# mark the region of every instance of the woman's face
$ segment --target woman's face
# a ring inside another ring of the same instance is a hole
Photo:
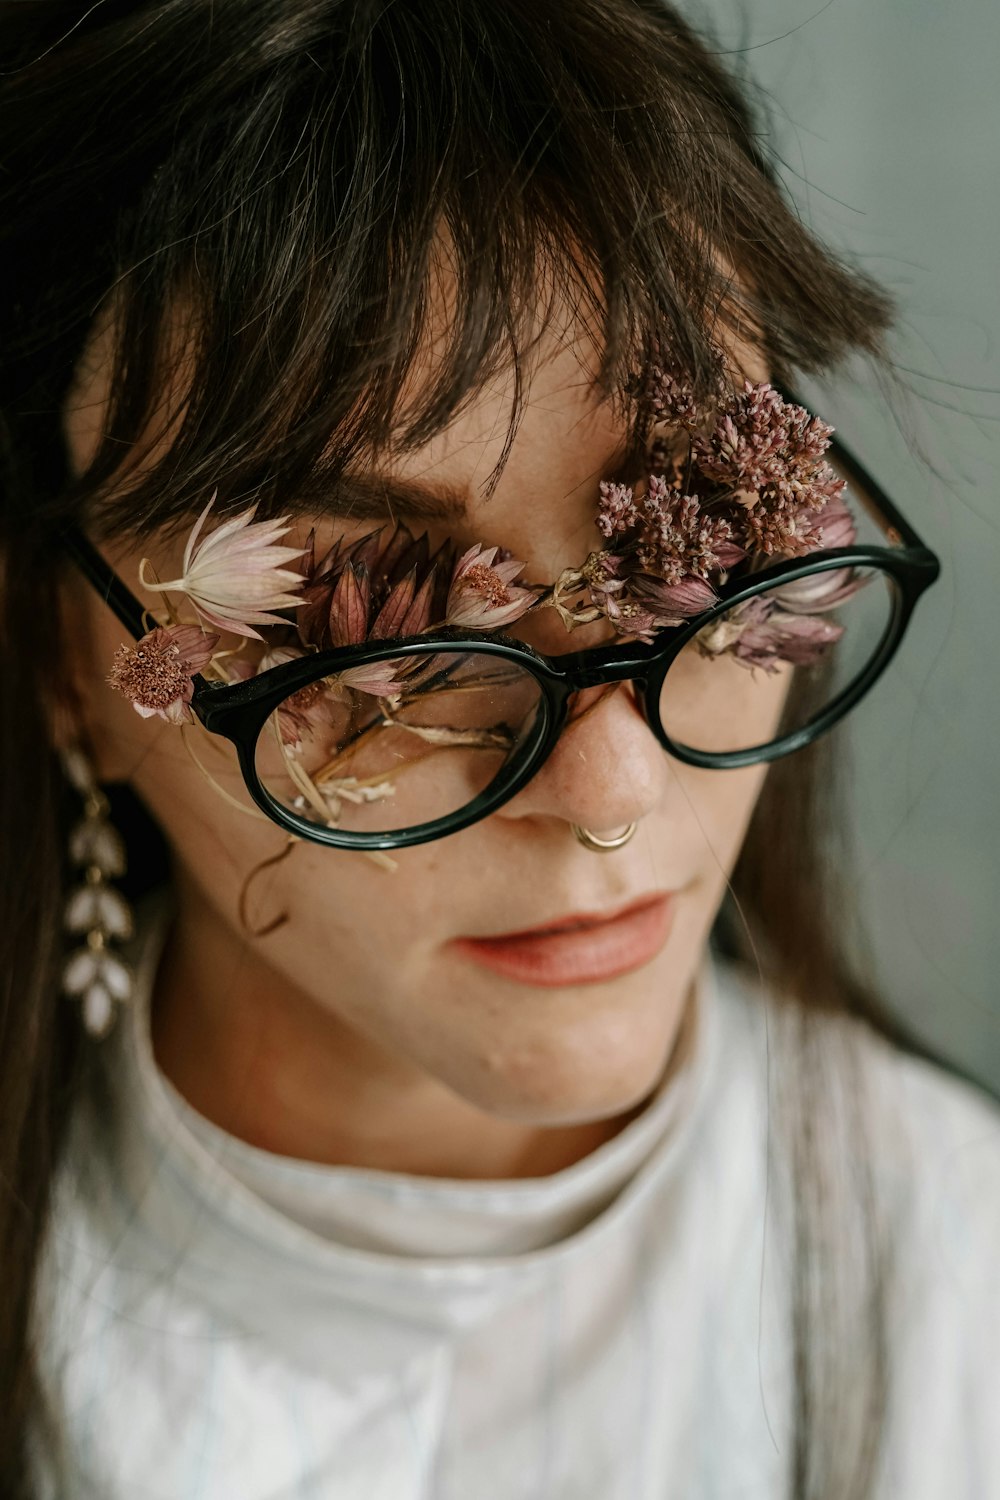
[[[239,1048],[239,1027],[280,1016],[286,1104],[294,1088],[306,1091],[315,1116],[325,1095],[343,1099],[348,1061],[351,1091],[386,1086],[385,1099],[448,1097],[492,1117],[541,1128],[610,1119],[640,1102],[654,1087],[670,1054],[707,938],[763,779],[762,766],[722,773],[688,768],[662,752],[624,684],[568,728],[551,758],[526,788],[487,820],[441,840],[394,853],[392,871],[366,855],[300,842],[253,881],[247,905],[255,930],[282,913],[288,918],[265,937],[248,936],[238,917],[241,891],[252,869],[283,851],[287,835],[252,810],[227,742],[139,715],[104,682],[123,631],[94,591],[70,577],[72,664],[102,779],[128,779],[160,825],[173,851],[179,906],[175,967],[189,1009],[198,1002],[208,1037],[213,1024]],[[526,562],[525,578],[551,581],[599,544],[594,522],[599,480],[610,475],[627,439],[621,421],[595,391],[580,344],[552,332],[535,360],[525,411],[501,476],[488,498],[482,493],[507,436],[510,389],[502,380],[481,395],[434,441],[383,466],[392,476],[464,498],[460,518],[430,527],[431,537],[504,546]],[[551,940],[521,972],[501,971],[460,940],[513,934],[582,916],[595,920],[669,893],[638,938],[632,927]],[[83,361],[65,419],[74,466],[85,465],[101,420],[105,373],[99,341]],[[177,577],[184,538],[171,545],[104,547],[109,561],[152,609],[163,602],[137,585],[140,557],[148,554],[159,578]],[[589,626],[570,634],[548,610],[515,632],[551,654],[593,645],[607,638],[606,626]],[[633,821],[639,826],[630,843],[612,853],[591,853],[576,840],[572,824],[606,835]],[[341,534],[360,535],[372,526],[317,520],[319,551]],[[784,684],[758,680],[754,696],[777,718]],[[574,953],[591,954],[605,977],[574,977]],[[243,808],[222,797],[192,761],[185,738],[214,778]],[[284,542],[304,543],[309,524],[303,521]],[[744,359],[754,379],[765,373]]]

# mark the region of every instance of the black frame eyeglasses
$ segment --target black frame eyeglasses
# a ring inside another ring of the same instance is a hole
[[[835,438],[826,456],[886,539],[884,545],[852,545],[779,562],[723,585],[714,606],[680,625],[662,628],[652,644],[610,645],[548,657],[520,641],[494,633],[447,629],[423,636],[326,650],[275,666],[245,681],[219,685],[196,675],[191,710],[205,728],[233,743],[251,800],[284,831],[329,846],[348,849],[389,850],[437,840],[483,819],[516,795],[548,760],[569,720],[572,697],[582,691],[631,681],[641,714],[663,748],[684,763],[710,769],[732,769],[778,759],[803,747],[830,729],[865,695],[885,669],[902,640],[917,600],[939,575],[941,563],[858,460]],[[257,772],[257,740],[272,714],[288,696],[321,679],[358,666],[439,653],[443,650],[504,659],[528,671],[539,687],[539,703],[531,731],[483,791],[458,811],[419,825],[389,832],[363,832],[320,824],[300,816],[271,796]],[[672,740],[662,724],[660,705],[663,682],[670,665],[693,638],[717,618],[769,588],[844,567],[859,567],[884,573],[892,603],[882,637],[863,670],[808,723],[768,743],[741,750],[702,752]],[[137,642],[149,631],[143,606],[79,529],[71,528],[63,534],[67,551]]]

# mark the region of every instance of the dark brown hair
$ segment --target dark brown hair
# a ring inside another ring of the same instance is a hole
[[[51,0],[0,8],[0,748],[0,1264],[0,1493],[12,1500],[32,1494],[24,1436],[40,1405],[31,1351],[32,1292],[55,1171],[87,1049],[73,1009],[58,997],[67,799],[44,707],[60,685],[55,525],[86,513],[96,535],[144,534],[194,515],[224,474],[226,504],[259,498],[262,513],[319,510],[332,473],[386,443],[421,444],[505,361],[520,370],[545,287],[572,296],[602,355],[601,379],[613,393],[658,339],[697,385],[708,379],[722,324],[761,344],[777,377],[829,369],[850,352],[879,353],[890,310],[878,287],[820,247],[785,204],[741,91],[674,11],[648,0],[419,0],[245,0],[221,7],[202,0]],[[781,1137],[794,1165],[796,1438],[789,1460],[789,1493],[812,1500],[865,1495],[886,1378],[878,1241],[856,1281],[837,1281],[847,1262],[822,1228],[821,1149],[851,1155],[852,1143],[816,1137],[824,1083],[803,1024],[792,1054],[777,1063],[783,1091],[804,1101]],[[767,781],[716,936],[745,962],[760,955],[770,985],[806,1017],[816,1009],[849,1010],[889,1026],[849,971],[828,919],[831,852],[816,820],[831,783],[827,744],[778,765]],[[58,415],[74,366],[99,307],[112,302],[117,318],[115,377],[105,440],[86,475],[71,481]],[[108,484],[161,398],[170,318],[188,310],[189,385],[166,457],[123,489]],[[445,358],[412,400],[403,385],[428,314],[427,271],[445,225],[458,291]],[[865,1410],[864,1430],[851,1451],[838,1416],[845,1401]],[[117,792],[133,827],[133,868],[157,841]],[[859,1308],[865,1348],[839,1346],[845,1307]],[[853,1151],[859,1175],[851,1234],[864,1237],[864,1152]],[[820,1301],[809,1259],[822,1261]]]

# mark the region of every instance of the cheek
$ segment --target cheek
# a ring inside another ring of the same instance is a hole
[[[706,751],[727,752],[765,743],[778,735],[795,675],[785,666],[772,673],[753,672],[728,657],[704,662],[684,662],[685,680],[675,679],[673,695],[664,694],[662,717],[669,734],[680,743]],[[733,770],[706,770],[669,757],[674,789],[670,798],[669,822],[690,848],[701,850],[700,861],[713,900],[720,899],[725,880],[735,863],[769,767],[764,763]]]
[[[146,756],[133,775],[133,785],[161,827],[186,878],[241,939],[251,942],[283,914],[288,915],[280,930],[259,938],[261,956],[271,963],[292,959],[292,969],[313,966],[325,971],[334,957],[341,972],[345,965],[369,969],[394,962],[430,924],[438,884],[427,872],[431,859],[409,859],[390,871],[365,854],[330,849],[291,839],[252,805],[230,747],[198,729],[184,730],[188,749],[172,744]],[[387,903],[392,902],[392,923],[386,921]]]
[[[182,728],[155,718],[143,719],[105,680],[115,652],[126,636],[110,612],[85,596],[71,600],[68,640],[73,676],[82,701],[91,748],[101,781],[130,783],[153,816],[170,846],[178,873],[228,932],[234,946],[251,945],[262,960],[319,997],[329,993],[331,964],[339,975],[353,974],[364,991],[395,984],[401,967],[408,969],[407,982],[421,961],[413,956],[448,924],[447,889],[455,884],[439,844],[408,851],[390,872],[366,856],[295,842],[290,849],[286,835],[257,809],[247,793],[233,747],[196,724]],[[267,937],[252,937],[286,911],[290,920]]]
[[[767,765],[756,765],[730,771],[715,771],[692,767],[674,760],[672,767],[673,779],[671,826],[683,835],[688,847],[700,851],[699,860],[711,901],[717,900],[738,856],[748,825],[768,771]]]
[[[671,666],[661,694],[661,715],[666,732],[678,743],[701,751],[721,753],[750,748],[775,737],[793,681],[793,671],[783,664],[772,672],[749,668],[725,654],[712,659],[701,657],[692,649],[685,649]]]

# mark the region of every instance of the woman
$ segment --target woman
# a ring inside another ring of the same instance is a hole
[[[844,897],[831,891],[828,792],[845,752],[830,728],[873,686],[938,565],[905,518],[779,383],[881,347],[890,312],[883,293],[816,243],[783,204],[735,84],[670,9],[633,0],[398,5],[272,0],[122,4],[7,8],[3,18],[3,880],[3,1495],[22,1496],[610,1497],[988,1495],[999,1468],[988,1397],[996,1391],[997,1116],[987,1101],[916,1055],[849,970]]]

